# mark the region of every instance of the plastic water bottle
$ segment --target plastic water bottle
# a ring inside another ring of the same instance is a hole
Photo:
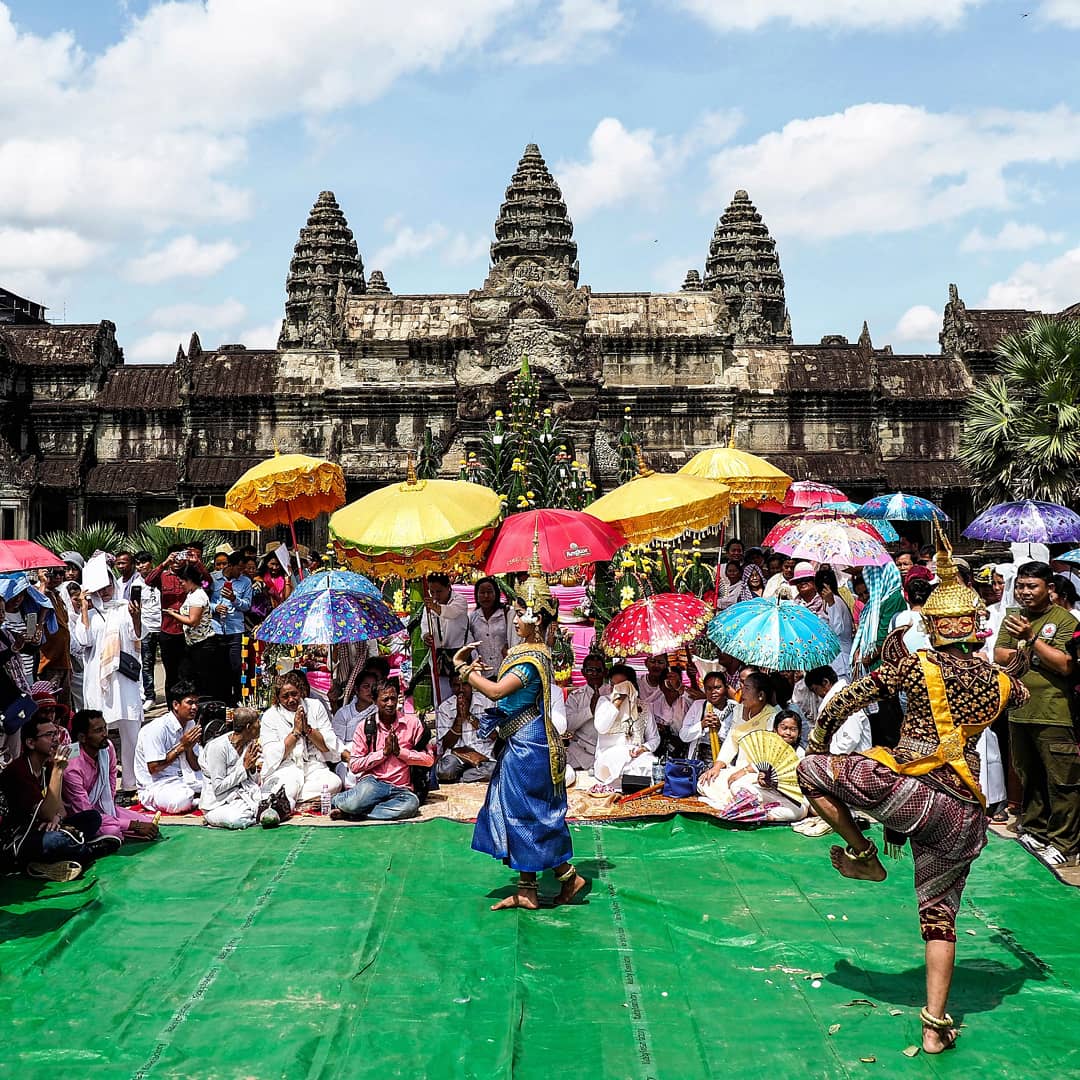
[[[331,799],[328,784],[324,783],[321,794],[320,803],[320,813],[324,816],[328,816],[331,810]]]
[[[664,782],[664,768],[662,760],[658,757],[654,759],[652,767],[652,783],[656,784]]]

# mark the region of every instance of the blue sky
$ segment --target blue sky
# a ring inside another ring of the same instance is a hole
[[[737,187],[746,187],[777,239],[796,340],[811,343],[827,332],[856,337],[865,318],[876,342],[904,351],[933,351],[950,280],[969,304],[1060,309],[1080,300],[1080,98],[1074,71],[1080,39],[1080,0],[410,0],[397,5],[362,0],[210,0],[206,3],[0,1],[0,284],[41,300],[66,321],[114,320],[129,361],[169,361],[194,328],[206,346],[234,341],[265,347],[276,338],[292,244],[318,191],[333,188],[356,236],[367,271],[382,268],[394,292],[463,292],[483,283],[493,221],[524,144],[536,141],[561,182],[575,226],[583,282],[599,290],[674,290],[690,266],[702,268],[715,221]]]

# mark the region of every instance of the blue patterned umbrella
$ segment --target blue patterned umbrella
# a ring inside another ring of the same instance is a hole
[[[780,671],[803,671],[832,662],[840,652],[840,640],[825,622],[801,604],[791,601],[761,598],[736,603],[714,617],[707,627],[708,638],[724,652],[746,663]]]
[[[1080,548],[1077,548],[1056,557],[1056,561],[1060,561],[1080,564]]]
[[[316,575],[317,585],[304,591],[297,590],[265,619],[256,631],[255,636],[265,642],[290,645],[335,644],[387,637],[400,632],[403,628],[402,621],[379,596],[359,596],[333,589],[328,574]]]
[[[382,591],[364,575],[344,569],[333,569],[328,571],[318,570],[309,575],[295,588],[293,595],[305,593],[329,588],[336,592],[358,596],[365,596],[383,599]]]
[[[949,520],[947,515],[931,501],[912,495],[898,492],[876,497],[863,504],[857,511],[859,516],[873,520],[908,521],[931,521],[935,519],[942,522]]]
[[[1013,543],[1066,543],[1080,541],[1080,516],[1064,506],[1036,500],[1023,500],[994,506],[977,517],[963,532],[964,537],[975,539],[997,540]]]

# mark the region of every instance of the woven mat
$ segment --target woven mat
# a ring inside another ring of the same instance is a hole
[[[615,805],[613,797],[595,798],[571,787],[568,792],[568,818],[572,820],[625,820],[671,816],[677,813],[693,813],[719,817],[718,813],[704,801],[697,799],[678,799],[654,796]],[[487,789],[487,783],[444,785],[430,794],[417,817],[408,820],[415,822],[442,818],[451,820],[469,822],[474,821],[483,804]],[[332,820],[316,813],[300,812],[283,824],[324,827],[345,827],[401,824],[396,822]],[[162,824],[200,826],[205,822],[201,814],[162,815]]]

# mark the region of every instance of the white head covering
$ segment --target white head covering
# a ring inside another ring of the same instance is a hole
[[[1019,542],[1010,544],[1014,563],[1018,565],[1031,561],[1050,562],[1049,546],[1041,543],[1029,543]]]
[[[106,554],[99,551],[86,564],[82,574],[82,586],[84,591],[88,593],[97,593],[112,584],[114,580],[109,568]]]

